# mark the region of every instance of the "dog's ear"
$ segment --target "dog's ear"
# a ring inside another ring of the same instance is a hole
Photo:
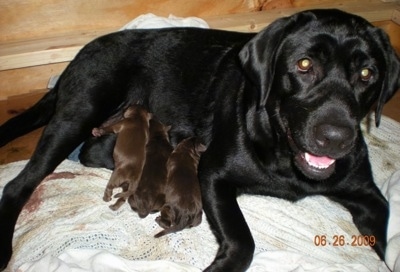
[[[394,95],[396,91],[400,89],[400,60],[390,43],[390,40],[388,36],[383,30],[376,28],[375,33],[378,38],[385,60],[385,64],[386,68],[385,75],[380,94],[377,103],[375,111],[375,122],[377,128],[379,126],[383,108],[384,104]]]
[[[265,105],[273,82],[272,82],[275,72],[276,60],[280,50],[280,46],[286,37],[295,30],[295,29],[305,25],[310,20],[315,19],[315,15],[310,12],[302,12],[294,15],[276,20],[250,40],[241,50],[239,54],[239,58],[245,72],[249,78],[260,90],[258,107],[261,107]]]

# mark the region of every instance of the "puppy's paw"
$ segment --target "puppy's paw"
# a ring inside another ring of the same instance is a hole
[[[107,202],[111,201],[111,196],[109,195],[104,194],[103,199],[106,203]]]
[[[92,130],[92,134],[94,137],[98,137],[102,136],[102,130],[98,128],[93,128]]]
[[[132,194],[132,192],[128,191],[122,191],[124,192],[116,193],[114,196],[114,198],[124,198],[128,199]]]
[[[119,198],[115,203],[109,206],[110,209],[114,211],[118,210],[125,202],[127,200],[124,198]]]
[[[202,221],[202,210],[201,210],[197,212],[192,216],[190,216],[188,223],[188,228],[196,227],[196,226],[200,225],[200,224]]]
[[[159,226],[165,229],[170,228],[173,223],[175,219],[175,213],[171,206],[167,204],[163,206],[160,212],[160,216],[158,216],[155,220]]]
[[[165,229],[169,228],[170,226],[171,228],[171,220],[167,219],[169,218],[164,218],[161,216],[157,216],[155,220],[159,226]]]

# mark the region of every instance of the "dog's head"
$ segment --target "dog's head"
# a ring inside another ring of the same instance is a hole
[[[353,151],[359,132],[359,123],[366,114],[375,108],[375,120],[378,127],[383,105],[400,87],[400,62],[393,49],[386,34],[360,17],[337,10],[313,10],[299,13],[289,17],[277,20],[253,38],[241,51],[239,56],[246,74],[258,89],[258,111],[268,111],[269,120],[277,126],[281,138],[287,142],[292,152],[295,165],[308,178],[319,180],[327,179],[334,172],[336,161],[344,157]]]

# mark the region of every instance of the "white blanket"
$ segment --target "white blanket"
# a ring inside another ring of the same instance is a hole
[[[102,195],[111,172],[105,169],[86,168],[77,163],[66,160],[48,177],[38,187],[20,215],[16,226],[14,240],[14,254],[8,269],[12,271],[59,271],[202,271],[213,259],[217,249],[217,245],[205,218],[200,226],[157,239],[153,237],[160,229],[154,221],[156,214],[141,220],[126,204],[116,212],[109,210],[108,203],[102,202]],[[249,271],[315,271],[382,271],[389,271],[384,262],[381,262],[375,252],[369,246],[351,246],[352,236],[360,235],[352,220],[351,215],[339,205],[323,197],[310,197],[295,203],[270,197],[252,196],[240,196],[239,202],[256,242],[256,252]],[[380,129],[372,128],[367,137],[376,182],[391,203],[389,231],[389,245],[387,251],[387,262],[390,268],[400,272],[400,231],[399,227],[400,215],[400,173],[393,174],[396,170],[400,170],[400,124],[383,117]],[[130,23],[124,28],[141,27],[141,28],[199,24],[194,26],[208,27],[197,19],[179,24],[179,18],[173,17],[171,22],[149,14]],[[21,161],[0,166],[0,193],[6,183],[21,171],[27,161]],[[343,246],[332,246],[335,236],[342,236],[345,242]],[[328,243],[324,246],[314,244],[322,237],[326,237]]]
[[[199,271],[207,266],[214,258],[217,246],[206,220],[198,227],[157,239],[152,236],[160,230],[154,219],[156,214],[141,220],[126,204],[115,212],[108,208],[108,203],[102,202],[102,193],[112,171],[85,167],[78,163],[66,160],[49,176],[38,187],[20,215],[15,232],[13,258],[9,268],[14,271]],[[256,241],[256,252],[250,271],[389,271],[369,246],[351,246],[352,236],[360,234],[352,221],[351,215],[339,205],[321,196],[307,198],[295,203],[276,198],[248,195],[239,197],[239,202]],[[387,261],[390,268],[399,267],[400,245],[399,219],[400,215],[400,171],[391,176],[395,169],[400,169],[400,124],[383,117],[380,129],[373,128],[366,134],[377,184],[383,189],[391,204],[391,214],[389,228],[389,245],[387,251]],[[0,189],[22,169],[26,160],[0,166]],[[345,239],[345,245],[336,247],[332,245],[334,236],[341,236]],[[318,238],[323,236],[327,238],[327,246],[317,246]]]

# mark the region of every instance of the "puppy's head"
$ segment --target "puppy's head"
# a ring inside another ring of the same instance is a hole
[[[153,118],[154,119],[151,119],[149,123],[150,125],[150,133],[151,137],[159,137],[168,141],[169,142],[168,132],[171,128],[171,126],[166,126],[157,120]]]
[[[174,152],[181,152],[186,153],[192,157],[192,158],[195,162],[197,164],[200,157],[202,153],[206,152],[206,146],[202,144],[199,138],[195,137],[190,137],[181,141],[176,148]]]
[[[239,56],[250,79],[259,91],[259,111],[268,111],[272,124],[277,126],[282,141],[286,141],[292,152],[294,165],[307,177],[316,180],[322,180],[331,176],[335,169],[336,162],[353,152],[359,132],[359,123],[371,109],[376,108],[376,122],[378,126],[383,105],[400,87],[400,62],[389,42],[387,35],[360,17],[337,10],[314,10],[299,13],[287,18],[280,19],[261,32],[243,48]]]
[[[140,218],[145,218],[151,213],[155,213],[161,209],[165,202],[165,194],[161,194],[157,192],[155,193],[151,191],[141,189],[143,190],[137,191],[132,195],[128,198],[128,202],[132,210],[137,212]]]

